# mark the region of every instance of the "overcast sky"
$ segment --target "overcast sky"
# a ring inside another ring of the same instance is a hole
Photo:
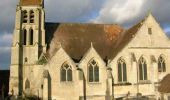
[[[67,22],[96,23],[102,23],[119,24],[124,27],[129,27],[140,21],[142,19],[149,13],[147,12],[152,12],[155,17],[160,24],[161,26],[167,34],[170,34],[170,4],[169,0],[65,0],[45,0],[46,21],[51,22]],[[18,0],[1,0],[0,7],[0,60],[0,69],[9,69],[10,61],[10,48],[12,40],[12,35],[14,27],[15,17],[15,13],[16,5],[18,4]]]

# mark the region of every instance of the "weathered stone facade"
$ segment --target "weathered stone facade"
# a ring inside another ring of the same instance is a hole
[[[89,44],[89,49],[83,54],[81,58],[77,60],[73,59],[73,54],[68,54],[67,50],[73,50],[70,48],[66,50],[63,46],[67,46],[65,42],[56,44],[55,39],[57,35],[49,42],[47,38],[51,34],[45,31],[45,15],[43,1],[39,0],[35,5],[32,3],[21,1],[17,7],[16,12],[16,19],[11,52],[11,57],[9,94],[27,96],[36,96],[45,100],[112,100],[115,98],[131,98],[140,93],[144,96],[158,99],[160,95],[157,88],[158,86],[158,82],[166,75],[170,72],[170,68],[168,67],[170,64],[170,41],[159,25],[150,13],[146,18],[136,25],[128,30],[122,31],[116,30],[120,34],[119,36],[115,35],[115,41],[108,45],[114,46],[112,49],[113,53],[103,56],[111,56],[107,59],[104,59],[100,49],[96,46],[97,42]],[[85,48],[79,48],[76,53],[84,49]],[[88,30],[89,28],[85,26],[82,31],[84,30]],[[102,41],[103,38],[99,36],[99,41]],[[65,28],[68,32],[71,32],[66,26]],[[104,47],[104,45],[100,43],[100,47]],[[98,26],[103,27],[102,25],[96,25],[95,28]],[[76,36],[71,38],[76,40]],[[74,24],[69,24],[70,26],[74,26]],[[107,27],[104,26],[105,32]],[[52,27],[48,29],[52,31]],[[107,50],[111,48],[103,48]],[[75,32],[80,30],[76,29]],[[64,32],[61,29],[60,32]],[[95,33],[95,30],[91,31]],[[100,54],[97,52],[100,51]]]

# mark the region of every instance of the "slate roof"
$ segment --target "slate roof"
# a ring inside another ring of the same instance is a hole
[[[66,52],[67,52],[69,56],[75,60],[80,60],[90,47],[92,42],[94,47],[99,54],[102,58],[106,58],[106,55],[109,59],[113,53],[114,49],[114,44],[118,41],[119,35],[120,37],[124,29],[118,25],[110,24],[93,24],[83,23],[85,24],[79,23],[61,23],[63,24],[57,23],[47,23],[45,24],[46,34],[46,43],[49,44],[50,44],[50,50],[49,48],[48,53],[51,57],[54,53],[60,46],[61,45]]]
[[[162,93],[170,93],[170,74],[169,74],[165,76],[160,83],[160,86],[158,87],[158,91]]]
[[[49,58],[53,56],[58,49],[59,49],[61,45],[63,48],[73,60],[78,62],[84,55],[90,47],[91,41],[93,44],[93,46],[99,54],[104,60],[107,59],[112,59],[135,37],[138,31],[142,26],[143,24],[151,14],[150,14],[147,16],[142,20],[138,23],[127,30],[118,25],[112,24],[99,24],[79,23],[45,23],[46,37],[46,43],[48,44],[47,55],[46,53],[47,58]]]
[[[81,58],[90,47],[91,42],[92,42],[94,47],[101,57],[104,59],[107,57],[107,59],[113,59],[118,53],[120,51],[130,42],[137,32],[142,25],[144,21],[143,19],[142,21],[132,27],[127,30],[123,29],[121,26],[112,24],[101,24],[75,23],[47,23],[45,24],[46,34],[46,43],[49,44],[48,47],[50,46],[50,49],[48,49],[48,55],[49,57],[53,55],[55,51],[57,51],[60,46],[60,44],[73,60],[80,60]]]
[[[36,5],[42,5],[43,1],[42,3],[42,0],[20,0],[20,5],[23,6]]]

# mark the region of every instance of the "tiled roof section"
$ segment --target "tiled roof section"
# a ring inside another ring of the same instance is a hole
[[[114,25],[98,24],[90,24],[72,23],[67,23],[63,24],[55,23],[46,23],[46,40],[47,44],[50,44],[50,48],[48,51],[49,56],[51,56],[57,51],[61,44],[64,49],[69,55],[69,56],[75,60],[80,60],[90,47],[90,43],[92,42],[94,47],[103,59],[107,56],[109,58],[110,58],[114,49],[114,45],[121,34],[124,30],[123,28],[118,25]],[[51,40],[51,44],[50,42]]]
[[[114,50],[112,55],[112,59],[116,56],[118,52],[119,52],[131,41],[134,36],[135,38],[135,36],[137,32],[143,24],[144,20],[142,20],[142,21],[132,27],[124,32],[122,35],[123,36],[120,36],[114,47]]]
[[[160,83],[160,86],[158,87],[158,91],[162,93],[170,93],[170,74],[169,74],[167,75],[166,75]]]
[[[42,5],[43,1],[42,3],[42,0],[20,0],[20,5],[23,6],[36,5]]]

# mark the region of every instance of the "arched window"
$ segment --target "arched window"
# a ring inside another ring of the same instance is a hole
[[[25,82],[25,89],[30,89],[30,81],[27,79]]]
[[[23,44],[26,45],[27,34],[27,30],[25,28],[23,31]]]
[[[25,9],[22,13],[23,19],[23,23],[27,23],[28,18],[28,14],[26,10]]]
[[[32,28],[30,30],[30,45],[33,45],[33,32],[34,32]]]
[[[27,59],[29,58],[25,57],[25,63],[29,60]]]
[[[118,61],[118,82],[127,82],[127,73],[125,60],[122,58],[121,57]]]
[[[32,9],[30,12],[30,23],[34,23],[34,11]]]
[[[89,78],[89,82],[99,82],[99,68],[96,61],[93,59],[88,63],[88,71],[89,69],[88,73],[89,72],[88,76]]]
[[[63,82],[68,81],[72,81],[72,67],[66,63],[64,63],[61,67],[60,78],[61,76],[61,81]]]
[[[166,72],[166,65],[165,60],[162,55],[158,58],[158,72]]]
[[[139,80],[147,80],[147,65],[146,61],[142,56],[139,60]]]

